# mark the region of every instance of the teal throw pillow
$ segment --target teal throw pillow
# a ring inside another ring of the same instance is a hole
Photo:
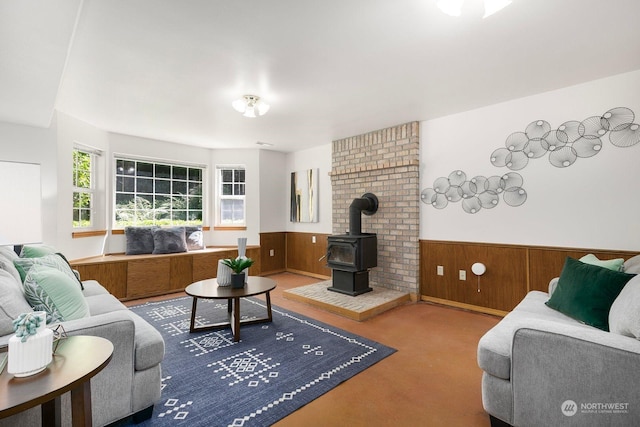
[[[42,265],[34,265],[29,270],[23,284],[26,298],[35,311],[45,311],[47,315],[47,323],[54,323],[82,318],[89,316],[89,306],[76,281],[64,273],[55,268]]]
[[[588,254],[579,259],[580,261],[588,264],[600,266],[614,271],[623,271],[624,259],[620,258],[615,259],[603,260],[598,259],[594,254]]]
[[[50,246],[44,245],[24,245],[21,251],[20,257],[25,258],[32,258],[43,257],[49,255],[54,254],[58,251],[56,249]]]
[[[35,258],[21,258],[14,260],[14,264],[18,271],[23,283],[30,269],[35,265],[42,265],[55,268],[75,280],[77,285],[79,285],[82,290],[82,284],[71,268],[67,260],[60,254],[53,254]]]
[[[546,305],[566,315],[584,323],[609,332],[608,316],[611,306],[627,282],[636,275],[611,270],[603,267],[585,263],[568,257],[566,261],[559,279],[557,287]]]

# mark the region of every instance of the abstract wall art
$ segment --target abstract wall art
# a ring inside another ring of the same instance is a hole
[[[309,169],[301,172],[291,172],[291,179],[290,206],[290,222],[318,222],[318,169]]]

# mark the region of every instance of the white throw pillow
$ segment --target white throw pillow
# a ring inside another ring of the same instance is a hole
[[[640,339],[640,276],[636,276],[629,281],[624,287],[618,296],[614,301],[610,309],[609,316],[609,324],[610,332],[638,339]]]

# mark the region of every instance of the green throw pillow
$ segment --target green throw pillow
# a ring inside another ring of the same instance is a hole
[[[42,265],[35,265],[29,269],[23,285],[26,299],[35,311],[45,311],[47,315],[47,323],[54,323],[82,318],[89,316],[89,307],[76,281],[64,273],[54,268]]]
[[[561,273],[557,287],[546,305],[566,315],[584,323],[609,332],[608,316],[612,304],[627,282],[636,275],[610,270],[606,268],[581,262],[581,261],[568,257]]]
[[[613,271],[623,271],[623,267],[624,259],[620,258],[615,259],[603,260],[598,259],[594,254],[588,254],[579,259],[581,262],[589,264],[603,267]]]
[[[57,253],[56,249],[50,246],[44,245],[30,246],[32,245],[25,245],[22,249],[20,255],[21,258],[35,258],[42,257]]]
[[[41,257],[33,258],[19,258],[14,260],[14,264],[18,271],[22,282],[24,282],[28,272],[35,265],[43,265],[57,269],[76,281],[76,284],[79,284],[80,288],[83,289],[82,283],[75,274],[66,259],[62,254],[56,253],[57,254],[52,254]]]

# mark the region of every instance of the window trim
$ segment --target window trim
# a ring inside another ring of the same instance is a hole
[[[246,184],[247,186],[246,174],[247,170],[245,165],[237,164],[221,164],[215,166],[216,170],[215,176],[216,186],[215,209],[215,223],[214,230],[225,230],[229,231],[236,230],[246,230],[247,224],[247,197]],[[229,170],[227,169],[238,170],[243,170],[245,174],[244,187],[245,185],[245,194],[241,196],[223,196],[222,191],[222,187],[223,183],[222,178],[222,170]],[[222,223],[221,200],[224,199],[232,199],[243,200],[243,221],[239,223],[226,224]]]

